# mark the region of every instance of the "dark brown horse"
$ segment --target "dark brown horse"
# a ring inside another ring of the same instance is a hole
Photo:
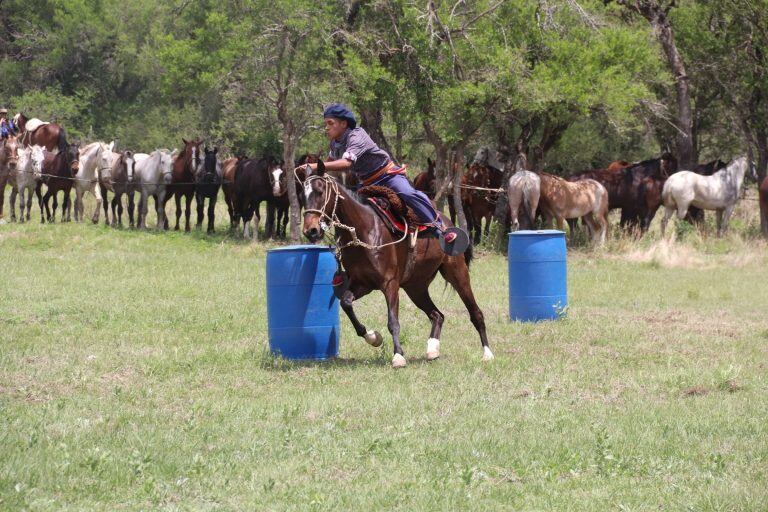
[[[274,200],[267,203],[267,208],[276,210],[273,215],[268,214],[267,219],[273,219],[276,225],[273,231],[268,225],[267,230],[272,232],[274,236],[282,238],[286,237],[290,205],[287,189],[288,184],[293,177],[284,172],[281,175],[282,182],[280,190],[285,192],[275,197]],[[309,163],[317,163],[320,159],[320,155],[313,153],[306,153],[295,160],[296,173],[299,180],[304,180],[306,176],[304,169],[302,167]],[[304,208],[304,195],[299,182],[296,182],[296,188],[300,208]],[[343,180],[346,176],[341,176],[338,178]]]
[[[443,252],[436,238],[418,238],[415,247],[411,247],[408,238],[401,240],[390,232],[378,215],[355,195],[326,174],[323,162],[318,162],[317,172],[303,183],[308,206],[303,218],[303,233],[312,243],[321,240],[328,226],[336,228],[337,244],[340,248],[341,262],[348,273],[348,285],[340,285],[341,306],[351,321],[357,334],[372,346],[380,346],[383,340],[378,332],[366,328],[357,318],[353,308],[353,302],[374,290],[380,290],[384,295],[388,309],[388,327],[393,339],[394,353],[391,366],[398,368],[407,365],[400,342],[399,303],[399,289],[403,289],[417,307],[425,313],[431,322],[430,338],[427,342],[427,361],[439,358],[439,342],[444,316],[435,305],[429,295],[429,286],[438,272],[458,293],[469,312],[470,319],[480,335],[484,362],[494,358],[487,340],[484,317],[475,300],[471,286],[468,266],[471,259],[471,247],[464,255],[448,256]],[[341,224],[354,228],[354,232],[341,228]]]
[[[434,199],[436,192],[435,185],[436,181],[435,166],[435,162],[428,158],[427,161],[428,166],[426,171],[419,173],[413,181],[414,187],[417,190],[424,192],[430,199]]]
[[[461,195],[470,234],[474,231],[474,244],[479,244],[481,240],[481,234],[488,236],[499,193],[488,190],[467,189],[462,189]],[[489,166],[473,163],[462,180],[462,185],[496,190],[501,189],[502,174],[497,170]],[[485,224],[483,229],[483,220]]]
[[[65,148],[54,154],[46,151],[42,171],[42,179],[36,189],[41,211],[41,223],[45,222],[43,215],[43,204],[45,208],[45,216],[48,222],[55,222],[55,213],[58,205],[57,196],[59,191],[63,192],[64,198],[62,205],[62,222],[67,222],[71,220],[71,204],[70,193],[74,183],[73,179],[79,169],[79,144],[68,144]],[[47,188],[45,195],[41,197],[41,187],[44,183]],[[53,196],[53,203],[52,212],[49,206],[49,200]]]
[[[278,170],[282,174],[281,164],[271,157],[259,159],[238,160],[235,172],[235,195],[233,205],[234,209],[243,222],[243,238],[249,238],[253,233],[257,239],[260,220],[260,206],[262,202],[273,202],[275,198],[274,188],[280,185],[271,178]],[[269,228],[274,227],[273,213],[275,209],[268,209],[267,228],[266,237],[273,236]],[[255,217],[255,230],[251,230],[250,221]]]
[[[129,220],[129,226],[134,228],[134,196],[137,186],[134,182],[134,166],[133,151],[122,151],[118,156],[110,168],[99,172],[99,184],[103,200],[103,205],[105,216],[105,225],[109,225],[109,210],[108,191],[112,191],[114,195],[111,205],[112,213],[112,227],[122,226],[122,216],[123,210],[122,195],[126,194]]]
[[[19,113],[14,117],[16,126],[19,128],[21,143],[24,147],[34,145],[39,145],[51,152],[63,150],[67,143],[65,130],[55,123],[43,123],[39,120],[27,118],[23,113]]]
[[[185,212],[185,231],[190,232],[191,203],[195,193],[197,172],[202,164],[203,158],[201,151],[202,139],[189,141],[182,139],[184,147],[174,161],[172,167],[172,182],[167,188],[163,208],[173,195],[175,200],[176,210],[176,224],[174,230],[180,230],[181,204],[182,196],[186,199]],[[169,227],[167,216],[165,222],[165,230]]]
[[[15,176],[17,168],[20,145],[17,137],[11,136],[3,140],[0,146],[0,219],[3,215],[3,211],[6,185],[8,184],[12,174]],[[13,184],[15,181],[11,181]]]

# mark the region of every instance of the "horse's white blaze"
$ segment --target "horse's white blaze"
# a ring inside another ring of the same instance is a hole
[[[272,171],[273,181],[273,195],[278,196],[282,195],[281,186],[281,176],[283,172],[282,168],[277,168]]]
[[[304,184],[304,189],[305,197],[308,201],[312,191],[310,180],[306,180]]]

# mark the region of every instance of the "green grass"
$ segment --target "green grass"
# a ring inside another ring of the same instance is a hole
[[[264,265],[266,246],[223,235],[143,232],[73,224],[41,225],[33,223],[0,225],[0,469],[0,510],[556,510],[765,510],[768,506],[768,401],[766,397],[768,270],[765,244],[739,239],[728,252],[717,239],[702,238],[686,246],[688,260],[642,258],[614,243],[609,251],[574,252],[569,259],[569,315],[564,321],[514,325],[506,319],[507,272],[504,257],[482,252],[472,268],[472,279],[497,360],[482,365],[480,343],[459,300],[438,277],[431,292],[446,317],[440,361],[424,362],[428,321],[405,297],[401,303],[402,336],[409,366],[400,372],[390,369],[391,338],[374,350],[357,337],[344,317],[340,359],[322,364],[299,364],[273,359],[267,351]],[[365,323],[386,332],[386,313],[380,293],[358,302],[358,314]],[[654,242],[639,241],[642,251]]]

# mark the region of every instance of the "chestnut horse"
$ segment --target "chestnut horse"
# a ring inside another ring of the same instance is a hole
[[[474,230],[474,244],[480,244],[482,232],[487,238],[497,202],[500,192],[485,190],[477,190],[465,188],[461,191],[462,202],[467,218],[468,229],[471,234]],[[462,179],[462,185],[496,190],[501,188],[502,173],[490,166],[473,163]],[[482,224],[485,219],[484,229]]]
[[[607,232],[609,204],[608,193],[604,186],[595,180],[587,179],[576,182],[570,182],[562,178],[546,173],[540,173],[541,188],[540,206],[546,225],[550,225],[552,218],[556,219],[558,229],[563,230],[563,220],[568,219],[583,218],[590,230],[593,242],[598,246],[605,242]],[[575,231],[571,230],[571,244],[574,243]]]
[[[435,185],[436,181],[435,166],[435,162],[428,158],[427,161],[428,166],[426,171],[424,171],[418,174],[413,181],[414,188],[425,193],[430,199],[434,199],[436,192]]]
[[[304,181],[304,190],[307,206],[303,220],[303,233],[313,243],[320,241],[329,227],[336,227],[336,243],[339,248],[341,263],[348,272],[348,284],[340,285],[341,306],[360,337],[373,346],[381,346],[383,339],[377,331],[369,330],[358,320],[353,308],[353,302],[374,290],[380,290],[384,295],[388,310],[388,327],[393,339],[393,367],[398,368],[407,366],[400,340],[399,305],[399,289],[403,289],[417,307],[423,311],[431,321],[430,337],[427,342],[427,361],[439,358],[439,342],[444,316],[435,305],[429,295],[429,286],[438,272],[457,292],[467,308],[472,322],[479,334],[483,350],[483,362],[494,358],[488,343],[483,313],[477,305],[472,291],[468,266],[472,256],[470,247],[463,255],[449,256],[443,252],[436,238],[418,238],[413,249],[408,239],[399,241],[400,237],[392,234],[377,214],[354,194],[325,173],[325,167],[321,160],[316,172]],[[443,217],[445,225],[451,224]]]
[[[18,113],[14,118],[14,122],[19,129],[21,142],[23,146],[39,145],[44,147],[47,151],[55,153],[64,149],[67,144],[65,130],[55,123],[45,123],[37,119],[29,119],[22,113]],[[27,130],[29,124],[31,129]]]
[[[173,162],[172,169],[172,180],[170,185],[166,187],[166,193],[162,209],[173,195],[175,200],[176,210],[176,224],[174,230],[180,230],[181,200],[183,196],[186,201],[185,212],[185,231],[190,232],[191,203],[196,189],[196,178],[199,169],[202,164],[201,146],[204,142],[200,139],[189,141],[182,139],[184,146]],[[167,216],[165,216],[165,230],[169,227]]]
[[[239,160],[248,158],[242,155],[226,159],[222,164],[222,189],[230,220],[230,229],[235,229],[239,224],[239,213],[234,209],[235,186],[235,171]]]

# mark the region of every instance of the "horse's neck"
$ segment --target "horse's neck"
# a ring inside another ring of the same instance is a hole
[[[80,169],[77,174],[82,177],[91,178],[96,174],[98,158],[101,152],[100,147],[94,147],[87,151],[80,160],[82,164]]]
[[[368,239],[375,231],[386,232],[386,229],[380,230],[374,230],[373,228],[376,224],[381,222],[378,216],[371,208],[359,202],[345,191],[340,190],[336,212],[339,221],[347,226],[356,228],[356,233],[360,239]],[[341,230],[342,237],[348,237],[348,230]]]

